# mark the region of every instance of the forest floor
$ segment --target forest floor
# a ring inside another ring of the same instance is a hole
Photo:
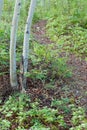
[[[62,97],[69,97],[72,101],[74,103],[80,106],[85,106],[87,109],[87,62],[84,60],[83,59],[81,60],[73,54],[70,54],[68,58],[68,60],[67,64],[69,67],[73,67],[73,74],[71,78],[63,79],[56,79],[55,83],[55,87],[52,89],[48,89],[43,87],[45,86],[40,82],[42,81],[36,81],[34,82],[30,79],[29,78],[27,84],[29,88],[28,87],[27,92],[30,96],[33,102],[34,101],[37,99],[40,99],[41,101],[41,106],[46,106],[50,107],[51,101],[54,98],[60,99]],[[49,37],[46,36],[46,21],[44,20],[42,20],[34,24],[32,31],[33,35],[34,35],[34,39],[38,42],[42,44],[48,44],[48,45],[52,43],[52,42]],[[10,75],[6,74],[2,76],[0,76],[0,93],[4,90],[8,90],[9,87],[10,89],[9,76]],[[6,92],[4,92],[3,96],[9,95],[11,93],[8,91]],[[4,96],[3,98],[5,98]]]
[[[73,54],[69,54],[69,58],[67,64],[69,67],[73,67],[73,72],[72,72],[73,74],[71,78],[59,81],[57,79],[55,84],[57,84],[55,88],[56,89],[51,90],[47,90],[40,86],[40,87],[34,90],[34,88],[29,89],[29,93],[33,92],[32,93],[32,95],[35,95],[34,98],[37,97],[42,97],[43,101],[42,102],[46,104],[44,105],[49,105],[50,101],[51,103],[50,99],[54,98],[67,97],[74,99],[73,100],[77,105],[84,106],[87,108],[87,62],[84,60],[79,58]],[[51,38],[47,37],[46,32],[46,21],[44,20],[42,20],[38,22],[33,26],[33,33],[35,40],[42,44],[46,44],[45,45],[53,43],[50,39]],[[45,95],[47,95],[48,99],[44,99]],[[52,96],[53,94],[53,98]]]

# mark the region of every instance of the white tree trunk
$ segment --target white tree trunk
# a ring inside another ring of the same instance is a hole
[[[47,0],[42,0],[41,3],[41,4],[44,8],[45,13],[48,9],[49,12],[50,6],[50,0],[45,1]]]
[[[16,66],[16,34],[18,26],[18,22],[20,13],[21,1],[22,0],[16,0],[15,5],[13,18],[12,23],[11,33],[10,40],[10,81],[11,87],[16,88],[17,88],[17,84],[18,86],[17,81]]]
[[[26,78],[25,74],[27,73],[28,63],[29,48],[29,43],[30,33],[32,21],[35,9],[37,0],[31,0],[30,6],[27,19],[25,28],[24,39],[23,48],[22,61],[22,66],[21,71],[22,69],[21,73],[23,74],[22,81],[22,89],[25,88],[26,88]]]
[[[2,12],[4,0],[0,0],[0,20],[1,18]]]
[[[47,1],[43,0],[41,1],[41,5],[44,7],[45,6],[45,2]]]

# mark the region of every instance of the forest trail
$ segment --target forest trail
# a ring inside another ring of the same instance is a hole
[[[69,67],[73,67],[73,75],[71,79],[67,79],[67,81],[63,84],[65,87],[66,91],[68,91],[67,96],[75,97],[77,104],[81,105],[82,106],[86,106],[87,109],[87,62],[84,60],[79,58],[73,54],[70,54],[69,57],[69,59],[67,63]],[[35,24],[34,23],[33,30],[32,29],[34,37],[36,40],[36,41],[42,44],[46,44],[45,45],[53,43],[50,39],[51,38],[47,37],[46,32],[46,20],[40,20],[40,21]],[[62,90],[60,94],[62,94],[60,95],[64,94]]]
[[[72,100],[72,103],[74,103],[80,106],[85,106],[87,109],[87,62],[84,60],[83,59],[81,60],[73,54],[71,54],[69,55],[69,59],[67,63],[67,64],[69,67],[73,67],[73,74],[71,78],[64,79],[63,81],[61,78],[59,82],[59,79],[55,82],[56,86],[54,89],[50,89],[50,90],[44,88],[44,87],[40,81],[39,82],[37,81],[33,82],[32,80],[28,79],[27,86],[28,86],[27,93],[32,97],[30,98],[34,101],[36,99],[41,99],[41,106],[50,106],[50,105],[52,98],[56,98],[60,99],[61,97],[65,98],[64,97],[68,98],[67,97]],[[49,44],[53,43],[50,39],[50,38],[46,36],[46,21],[44,20],[42,20],[33,25],[32,29],[32,33],[34,37],[34,39],[38,42],[42,44],[48,45],[49,47]],[[0,76],[0,92],[3,93],[1,92],[5,93],[4,96],[7,97],[10,93],[9,89],[7,88],[10,88],[9,74],[4,74],[6,75]],[[7,92],[4,92],[2,91],[4,90]]]

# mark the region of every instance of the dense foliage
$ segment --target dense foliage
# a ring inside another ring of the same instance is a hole
[[[74,104],[72,104],[70,100],[66,98],[62,98],[61,100],[53,100],[51,103],[51,108],[46,107],[48,106],[42,107],[40,107],[40,105],[39,101],[34,102],[32,103],[29,97],[29,96],[22,94],[16,94],[14,95],[9,97],[8,101],[5,102],[4,106],[1,107],[0,110],[2,117],[1,119],[0,117],[0,129],[3,130],[11,129],[14,130],[25,130],[29,128],[30,128],[33,130],[56,130],[64,128],[64,130],[66,129],[73,130],[81,130],[85,129],[86,130],[87,126],[87,122],[84,109],[80,107],[77,108]],[[67,119],[67,122],[64,120],[70,116],[70,120]]]
[[[83,0],[78,1],[78,0],[61,0],[55,0],[54,2],[53,0],[50,8],[51,8],[49,12],[50,12],[48,18],[49,16],[47,28],[48,28],[48,34],[52,40],[56,42],[58,44],[62,46],[63,48],[64,49],[70,52],[70,53],[73,52],[79,55],[79,56],[84,55],[86,58],[87,54],[87,22],[87,6],[87,2]]]

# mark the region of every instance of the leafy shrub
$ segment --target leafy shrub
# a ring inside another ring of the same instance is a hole
[[[66,99],[63,98],[59,100],[56,100],[52,101],[52,107],[55,107],[55,109],[53,108],[48,108],[47,106],[39,107],[39,102],[31,102],[30,98],[28,95],[22,94],[16,94],[14,95],[9,97],[9,98],[2,107],[1,105],[0,108],[0,115],[1,113],[0,122],[0,129],[3,130],[10,129],[14,128],[11,126],[15,126],[15,130],[25,130],[30,128],[32,130],[42,129],[45,130],[51,130],[55,129],[56,130],[59,128],[60,128],[64,129],[69,128],[69,130],[86,130],[87,126],[87,119],[85,115],[85,111],[84,109],[80,107],[76,107],[75,105],[71,104],[70,105],[70,101],[67,97]],[[69,127],[67,123],[65,121],[66,117],[68,116],[70,115],[69,119],[70,119],[69,121],[71,125],[71,127]],[[68,114],[68,112],[66,112],[67,107],[68,106],[70,110]],[[64,110],[65,112],[63,112]]]
[[[48,46],[45,46],[44,44],[44,46],[37,43],[34,43],[33,48],[30,55],[30,61],[32,65],[30,66],[33,66],[26,75],[28,77],[30,77],[34,79],[36,78],[37,79],[43,79],[41,80],[45,79],[43,80],[49,79],[53,79],[61,77],[66,78],[64,77],[69,77],[71,76],[71,72],[70,69],[68,69],[66,62],[66,58],[64,57],[59,57],[59,49],[56,45],[52,44]]]
[[[73,123],[73,127],[69,129],[72,130],[81,130],[85,129],[86,130],[87,128],[87,121],[84,109],[80,107],[79,106],[77,110],[77,108],[73,108],[72,111],[72,116],[73,114],[71,121]]]

